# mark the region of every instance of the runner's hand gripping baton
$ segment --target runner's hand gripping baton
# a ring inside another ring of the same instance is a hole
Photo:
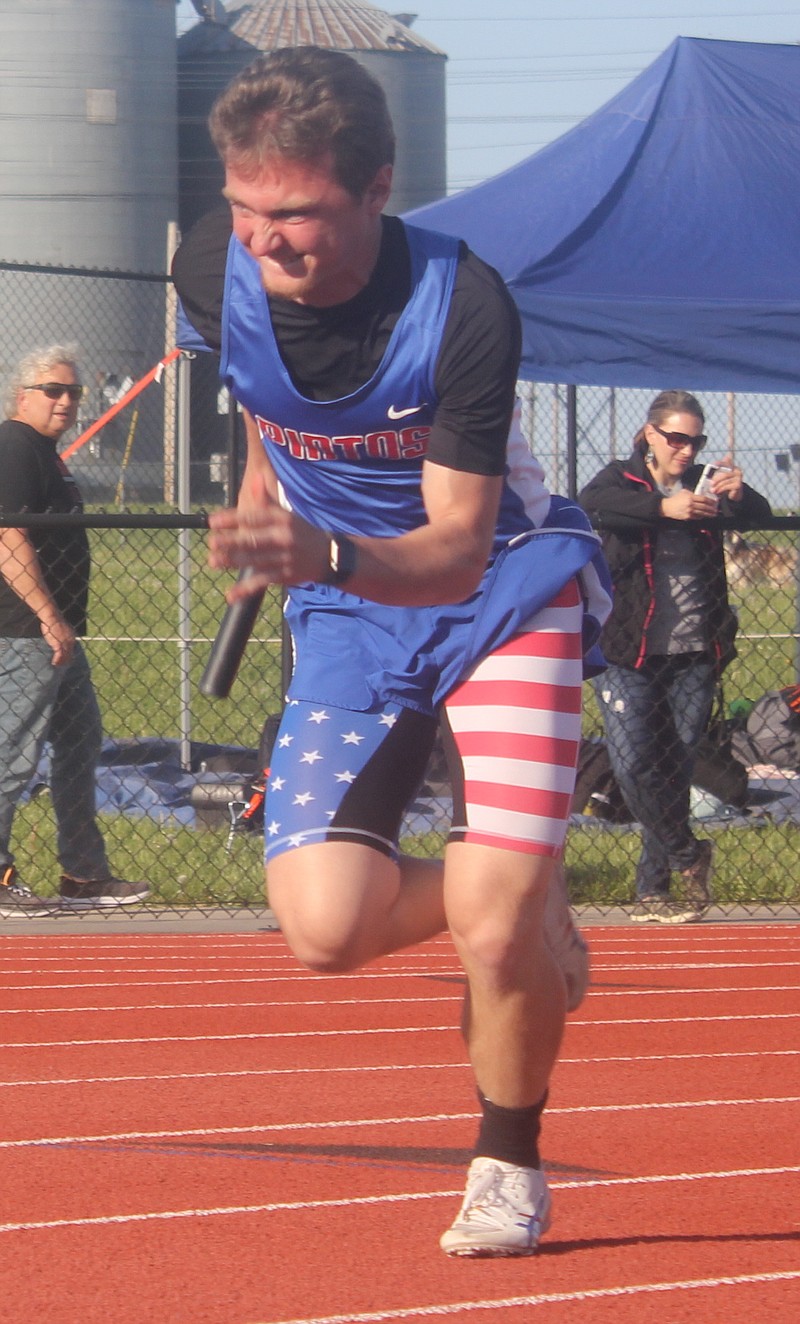
[[[264,596],[262,591],[228,605],[218,631],[199,685],[200,692],[207,697],[218,698],[227,698],[235,680],[245,647],[255,624]],[[257,572],[251,567],[245,567],[240,572],[238,582],[243,582]]]

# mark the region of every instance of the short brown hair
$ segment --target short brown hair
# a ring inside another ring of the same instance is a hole
[[[260,56],[235,77],[213,105],[209,123],[212,138],[222,160],[254,174],[272,155],[309,164],[331,154],[337,182],[356,198],[361,199],[380,168],[394,162],[395,138],[383,88],[357,61],[340,52],[309,46],[285,48]]]

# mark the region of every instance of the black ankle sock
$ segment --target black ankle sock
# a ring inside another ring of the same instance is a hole
[[[479,1090],[478,1095],[482,1110],[482,1120],[472,1157],[490,1157],[528,1168],[539,1168],[541,1164],[538,1147],[542,1112],[547,1102],[547,1092],[537,1104],[520,1108],[506,1108],[489,1101]]]

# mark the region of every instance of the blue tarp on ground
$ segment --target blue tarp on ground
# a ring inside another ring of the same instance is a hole
[[[252,782],[257,773],[259,753],[255,748],[190,742],[188,770],[182,765],[180,741],[161,737],[146,737],[138,739],[105,740],[97,770],[97,809],[103,813],[121,813],[134,818],[146,818],[161,825],[190,827],[231,825],[229,802],[249,798]],[[712,798],[703,804],[696,795],[693,813],[709,826],[762,826],[767,820],[800,822],[800,773],[761,764],[750,769],[751,806],[741,816]],[[453,803],[444,784],[437,789],[426,784],[408,807],[403,824],[403,834],[421,834],[447,831]],[[47,745],[24,798],[46,789],[49,781],[50,751]],[[639,830],[633,825],[612,826],[595,817],[576,813],[571,820],[572,826],[621,832]]]
[[[98,812],[116,812],[165,824],[169,823],[196,827],[204,812],[212,812],[223,822],[228,819],[227,802],[241,792],[248,797],[250,784],[256,772],[258,755],[255,749],[190,742],[188,768],[182,766],[180,741],[173,739],[151,737],[133,740],[104,740],[96,775]],[[50,750],[46,746],[28,792],[34,794],[49,783]]]
[[[461,237],[502,274],[520,309],[525,337],[521,377],[534,381],[614,386],[778,393],[800,393],[800,46],[678,38],[652,65],[596,113],[521,164],[472,189],[409,214],[406,219]]]

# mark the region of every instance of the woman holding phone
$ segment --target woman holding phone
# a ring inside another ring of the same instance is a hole
[[[635,877],[636,900],[630,918],[642,922],[681,923],[699,920],[711,901],[712,842],[695,838],[689,820],[691,778],[696,746],[707,726],[720,673],[733,657],[737,620],[729,604],[721,532],[708,524],[716,515],[739,515],[754,520],[771,515],[768,501],[743,482],[742,473],[728,453],[707,473],[697,459],[706,443],[704,411],[696,397],[683,390],[667,390],[654,397],[629,459],[611,462],[588,483],[578,498],[602,537],[614,584],[614,606],[602,632],[601,645],[609,665],[595,682],[611,764],[629,810],[642,827],[642,849]],[[682,880],[677,897],[671,891],[673,872]]]

